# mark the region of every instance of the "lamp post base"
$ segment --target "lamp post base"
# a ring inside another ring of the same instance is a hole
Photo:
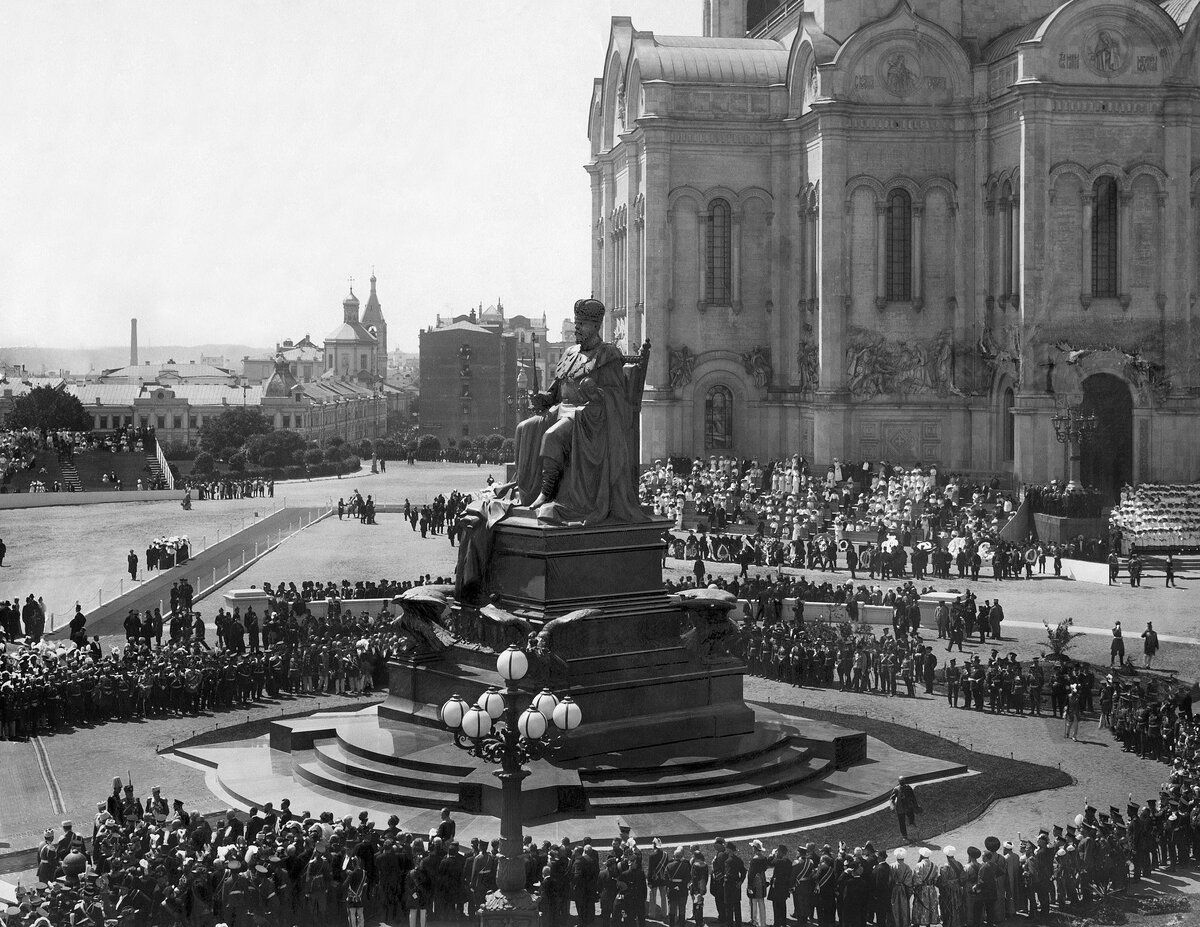
[[[480,927],[538,927],[538,907],[536,899],[525,890],[513,893],[507,893],[497,890],[488,895],[484,903],[479,910]]]

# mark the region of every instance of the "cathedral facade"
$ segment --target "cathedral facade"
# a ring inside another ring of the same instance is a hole
[[[614,18],[602,77],[595,81],[590,113],[593,291],[611,308],[608,335],[632,354],[644,338],[653,343],[642,420],[642,462],[675,454],[769,458],[800,453],[823,465],[835,458],[933,464],[960,471],[1011,471],[1020,481],[1042,481],[1066,475],[1070,445],[1057,441],[1053,420],[1067,405],[1097,415],[1099,437],[1082,445],[1082,479],[1112,493],[1121,483],[1193,480],[1200,455],[1200,378],[1193,307],[1200,282],[1200,71],[1199,0],[704,0],[704,36],[664,36],[640,31],[626,18]]]

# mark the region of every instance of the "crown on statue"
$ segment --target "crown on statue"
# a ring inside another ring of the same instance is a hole
[[[574,316],[576,320],[584,320],[598,325],[602,323],[606,308],[602,302],[594,298],[578,299],[574,305]]]

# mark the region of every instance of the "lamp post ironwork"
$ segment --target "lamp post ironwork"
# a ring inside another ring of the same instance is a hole
[[[505,689],[488,688],[472,706],[455,693],[440,709],[439,718],[453,733],[455,746],[486,762],[501,767],[495,774],[501,781],[501,838],[496,880],[497,888],[481,907],[481,922],[486,924],[491,917],[507,924],[536,923],[536,904],[525,888],[525,869],[522,857],[522,781],[531,774],[524,764],[542,759],[560,748],[566,733],[579,727],[582,720],[581,708],[568,696],[560,698],[546,688],[533,697],[528,708],[518,714],[519,682],[529,671],[528,655],[512,645],[497,658],[497,670],[505,683]]]
[[[1069,447],[1068,485],[1079,485],[1081,477],[1081,449],[1083,444],[1091,440],[1097,435],[1099,428],[1098,419],[1094,411],[1086,409],[1081,405],[1072,405],[1064,403],[1058,406],[1052,419],[1056,440]]]

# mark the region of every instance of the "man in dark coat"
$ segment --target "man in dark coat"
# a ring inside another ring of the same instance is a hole
[[[872,908],[878,925],[886,925],[891,915],[891,900],[893,871],[886,859],[886,855],[879,854],[871,871],[871,896]]]
[[[722,888],[724,897],[725,912],[729,923],[737,927],[742,924],[742,886],[747,874],[746,866],[739,854],[735,843],[729,842],[727,846],[728,855],[725,864]]]
[[[718,923],[723,924],[729,923],[725,902],[724,887],[725,870],[729,855],[724,838],[718,837],[715,841],[714,854],[711,866],[710,891],[714,898]]]
[[[691,864],[685,857],[683,850],[679,848],[674,853],[673,857],[666,867],[668,910],[668,927],[685,927],[686,919],[686,904],[691,878]]]
[[[768,885],[767,897],[772,903],[774,927],[787,927],[787,901],[793,889],[793,865],[788,855],[786,846],[781,845],[776,848],[773,860],[773,866]]]

